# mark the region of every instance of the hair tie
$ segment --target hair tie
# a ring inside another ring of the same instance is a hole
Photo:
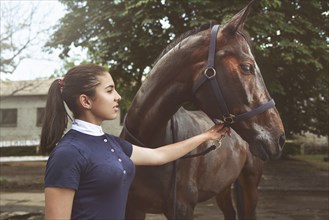
[[[58,79],[58,84],[60,88],[63,88],[64,84],[64,80],[62,79]]]

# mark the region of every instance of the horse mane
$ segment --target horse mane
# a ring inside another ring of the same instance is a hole
[[[157,58],[154,63],[155,64],[170,50],[173,48],[183,40],[188,37],[195,34],[210,28],[213,24],[211,23],[205,23],[207,24],[203,24],[198,27],[188,31],[182,34],[178,37],[176,38],[169,44],[165,47]]]

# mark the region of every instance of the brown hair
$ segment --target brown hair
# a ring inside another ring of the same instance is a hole
[[[72,112],[74,117],[78,118],[81,113],[81,110],[78,104],[78,99],[81,94],[84,94],[94,99],[96,86],[100,84],[98,77],[107,72],[106,68],[93,64],[83,64],[70,69],[66,74],[62,80],[55,80],[51,85],[49,89],[48,94],[42,128],[40,142],[41,154],[49,154],[54,148],[63,135],[67,126],[68,118],[64,103],[65,102],[67,106]]]

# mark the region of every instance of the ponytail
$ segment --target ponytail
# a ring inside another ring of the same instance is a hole
[[[50,153],[54,148],[63,135],[65,130],[67,126],[68,119],[67,114],[61,92],[63,85],[63,80],[55,80],[51,85],[49,89],[48,94],[45,110],[45,114],[43,120],[42,131],[41,129],[40,145],[41,153],[45,155]]]

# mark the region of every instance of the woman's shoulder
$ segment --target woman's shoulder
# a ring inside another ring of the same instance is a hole
[[[63,137],[59,142],[55,148],[54,151],[58,153],[60,152],[64,153],[75,154],[84,154],[83,152],[86,147],[84,147],[88,144],[86,143],[84,135],[74,130],[69,130]]]

